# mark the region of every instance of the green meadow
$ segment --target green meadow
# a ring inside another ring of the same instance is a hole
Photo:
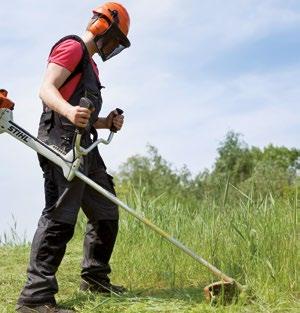
[[[111,263],[112,269],[111,279],[113,283],[122,284],[130,291],[123,296],[113,295],[109,297],[79,291],[80,275],[80,266],[85,225],[85,217],[80,214],[74,237],[70,242],[64,259],[57,276],[60,288],[56,301],[63,307],[72,308],[81,313],[96,312],[110,313],[191,312],[299,312],[299,230],[297,222],[299,207],[299,179],[297,175],[299,150],[271,146],[261,149],[250,147],[242,141],[240,135],[230,132],[220,145],[213,169],[203,171],[197,175],[192,175],[186,167],[176,169],[162,157],[154,147],[148,147],[148,154],[144,156],[137,155],[128,159],[115,174],[115,181],[120,198],[142,215],[147,217],[204,258],[247,287],[248,293],[242,295],[233,303],[225,305],[206,303],[202,288],[218,279],[203,266],[161,238],[149,228],[121,210],[120,231]],[[0,261],[0,312],[14,312],[15,302],[26,278],[26,268],[29,256],[29,245],[21,243],[7,234],[1,236]]]

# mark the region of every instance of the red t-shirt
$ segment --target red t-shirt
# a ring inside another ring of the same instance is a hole
[[[50,55],[48,59],[48,63],[54,63],[61,66],[65,68],[71,72],[73,72],[80,61],[83,55],[83,50],[81,44],[77,41],[73,39],[67,39],[55,47]],[[60,89],[60,93],[61,93],[64,99],[68,101],[75,90],[80,80],[82,74],[80,73],[72,78],[67,84]],[[99,72],[96,64],[91,57],[90,60],[93,67],[95,73],[98,78]]]

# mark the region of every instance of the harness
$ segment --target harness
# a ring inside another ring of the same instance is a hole
[[[75,35],[69,35],[59,40],[52,48],[50,54],[52,53],[56,46],[68,39],[75,40],[81,44],[83,50],[83,54],[81,59],[76,67],[60,88],[60,89],[70,82],[75,76],[81,73],[81,77],[73,93],[68,101],[71,105],[76,106],[79,104],[81,97],[86,97],[91,100],[95,108],[91,115],[90,125],[94,124],[98,118],[102,105],[101,89],[103,88],[93,68],[87,48],[81,38]],[[43,111],[40,120],[38,138],[48,144],[56,146],[66,152],[68,152],[72,147],[72,143],[76,127],[68,119],[49,108],[44,102],[43,104]],[[89,145],[93,141],[97,140],[97,131],[92,125],[85,130],[83,137],[83,144]],[[92,133],[93,140],[89,137]]]

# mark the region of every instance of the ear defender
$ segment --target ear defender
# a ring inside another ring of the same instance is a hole
[[[102,17],[98,16],[96,16],[92,19],[96,19],[95,20],[90,27],[89,30],[95,36],[103,34],[109,27],[109,24],[107,20]]]

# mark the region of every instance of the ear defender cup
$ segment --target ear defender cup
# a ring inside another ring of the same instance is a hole
[[[90,26],[89,31],[95,36],[103,34],[108,28],[109,27],[109,23],[103,18],[99,17],[98,16],[96,20],[95,18],[95,22]]]

